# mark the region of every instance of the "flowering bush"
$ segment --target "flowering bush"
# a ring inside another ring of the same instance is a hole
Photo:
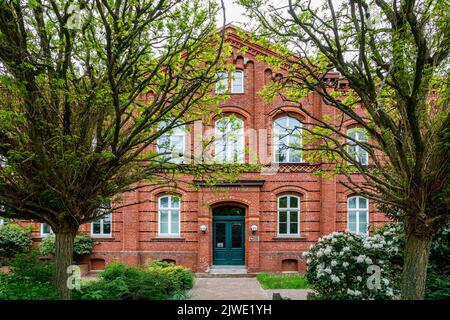
[[[307,276],[309,283],[313,285],[320,299],[392,299],[398,292],[398,276],[397,267],[392,261],[398,260],[399,249],[396,225],[385,228],[382,234],[376,234],[372,236],[366,236],[349,233],[342,233],[334,232],[320,239],[316,245],[310,247],[309,251],[304,253],[308,265]]]
[[[91,254],[93,250],[95,243],[93,239],[88,236],[83,234],[80,234],[75,237],[74,242],[74,255],[84,255]],[[53,255],[55,251],[55,235],[51,235],[47,237],[39,244],[38,251],[41,255]]]

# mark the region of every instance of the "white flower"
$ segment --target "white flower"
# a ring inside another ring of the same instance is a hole
[[[311,259],[307,259],[306,261],[308,265],[309,264],[311,263]]]
[[[317,253],[317,257],[319,257],[319,258],[323,256],[323,253],[320,249]]]
[[[337,261],[336,260],[332,260],[331,262],[331,266],[333,267],[337,265]]]
[[[372,264],[372,260],[368,257],[366,257],[365,260],[366,264],[372,265],[370,264]]]
[[[332,282],[337,283],[341,282],[340,281],[339,277],[335,275],[331,275],[331,278]]]
[[[302,255],[303,257],[307,257],[309,254],[309,252],[305,251],[307,252],[303,252]]]
[[[393,296],[394,295],[393,290],[392,288],[387,288],[386,291],[386,295],[391,296]]]
[[[383,278],[383,282],[386,286],[389,285],[389,280],[385,278]]]
[[[343,268],[344,266],[345,268],[349,266],[349,263],[348,262],[344,262],[343,264]]]
[[[327,269],[323,270],[327,273],[331,274],[332,272],[333,271],[329,268],[325,268]]]
[[[365,260],[366,256],[364,255],[359,255],[356,259],[357,263],[363,263]]]
[[[360,282],[362,281],[362,277],[361,276],[357,276],[357,281]]]

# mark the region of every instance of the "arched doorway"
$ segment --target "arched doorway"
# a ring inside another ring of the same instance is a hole
[[[213,265],[245,265],[245,209],[240,207],[227,205],[219,207],[213,209]]]

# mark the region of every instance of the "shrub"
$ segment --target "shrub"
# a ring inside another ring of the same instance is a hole
[[[174,290],[179,292],[191,289],[193,287],[194,279],[192,272],[185,268],[166,261],[154,260],[147,267],[149,271],[156,271],[164,273],[171,279],[172,285]]]
[[[0,274],[0,300],[53,300],[58,299],[58,294],[52,282],[53,268],[53,264],[51,261],[38,259],[37,253],[33,252],[34,253],[26,253],[17,255],[8,262],[11,268],[10,273]]]
[[[307,271],[307,279],[317,292],[319,299],[390,299],[396,294],[399,280],[398,275],[395,271],[396,266],[391,263],[399,254],[397,239],[394,235],[396,226],[391,226],[389,230],[384,231],[384,236],[377,234],[372,237],[353,234],[335,232],[320,239],[315,246],[311,246],[309,251],[303,254],[307,259],[308,266]],[[369,266],[380,266],[380,279],[379,286],[369,278],[372,274],[368,269]],[[373,284],[369,287],[368,283]]]
[[[32,240],[30,236],[30,232],[33,231],[31,227],[24,228],[14,223],[10,223],[5,225],[0,225],[0,256],[10,257],[18,253],[24,252],[29,249],[32,243]]]
[[[80,234],[75,237],[74,242],[74,255],[84,255],[91,254],[95,243],[93,239],[88,236],[83,234]],[[55,251],[55,235],[50,235],[43,240],[39,245],[38,249],[40,254],[45,256],[49,255],[53,255]]]
[[[74,298],[85,300],[101,300],[105,299],[112,300],[158,300],[177,299],[185,297],[186,290],[192,287],[193,279],[192,273],[186,269],[182,267],[171,265],[164,265],[159,263],[142,268],[127,266],[121,263],[116,262],[108,265],[105,270],[100,275],[100,279],[97,281],[83,282],[80,291],[75,291]]]

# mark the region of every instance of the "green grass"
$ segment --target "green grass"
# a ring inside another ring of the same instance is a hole
[[[307,289],[312,287],[304,276],[295,274],[280,274],[262,273],[257,274],[257,279],[261,285],[265,289]]]

